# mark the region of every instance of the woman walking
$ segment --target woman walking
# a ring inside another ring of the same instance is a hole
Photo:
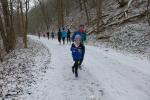
[[[58,41],[61,45],[61,30],[59,28],[58,35]]]
[[[71,36],[70,38],[71,33],[69,29],[68,28],[67,37],[67,43],[69,43],[70,42],[71,44]]]

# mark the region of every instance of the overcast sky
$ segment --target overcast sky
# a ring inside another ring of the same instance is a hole
[[[34,0],[31,0],[30,1],[30,7],[33,7],[34,6]],[[36,2],[38,0],[35,0]]]

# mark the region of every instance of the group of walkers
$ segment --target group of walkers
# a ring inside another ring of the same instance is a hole
[[[41,36],[46,37],[47,37],[49,41],[50,37],[50,34],[51,36],[51,38],[54,39],[55,37],[55,33],[53,32],[51,32],[51,34],[49,32],[40,33],[40,31],[38,34],[39,40]]]
[[[71,43],[71,31],[68,29],[66,32],[65,28],[63,28],[61,29],[63,30],[59,29],[58,34],[58,41],[61,45],[61,42],[62,40],[64,45],[67,37],[67,43]]]
[[[84,43],[86,40],[86,36],[85,27],[84,25],[80,25],[78,30],[72,34],[72,38],[71,35],[71,31],[68,29],[66,32],[65,28],[59,29],[58,34],[58,43],[59,41],[60,45],[62,40],[64,45],[67,37],[67,43],[71,43],[71,41],[73,42],[71,46],[72,57],[74,62],[73,66],[72,67],[72,71],[76,78],[78,77],[78,69],[81,69],[82,71],[82,63],[84,59],[85,51],[85,47]]]
[[[78,69],[82,69],[82,63],[84,59],[85,51],[85,47],[84,43],[86,40],[86,36],[85,27],[84,25],[80,25],[78,30],[71,35],[71,31],[68,29],[66,32],[65,28],[59,29],[58,31],[57,38],[58,36],[58,41],[61,45],[61,41],[63,41],[63,45],[65,45],[66,37],[67,39],[67,43],[69,43],[73,42],[71,46],[72,57],[74,62],[74,63],[72,67],[72,71],[76,78],[78,77]],[[45,34],[43,34],[43,37],[46,37],[46,35],[49,40],[50,38],[50,33],[48,32]],[[54,39],[55,37],[55,33],[53,32],[51,32],[51,38]],[[40,39],[40,33],[38,34],[39,36]]]

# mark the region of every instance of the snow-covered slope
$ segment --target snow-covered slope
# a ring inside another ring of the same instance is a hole
[[[51,64],[52,69],[49,69],[49,70],[43,80],[39,82],[38,86],[36,86],[33,90],[33,94],[24,100],[150,100],[150,62],[135,57],[128,56],[121,54],[109,49],[102,48],[90,46],[86,46],[86,52],[83,70],[79,71],[79,78],[75,80],[74,76],[71,71],[71,68],[73,64],[70,51],[70,45],[65,45],[63,46],[58,44],[56,40],[48,40],[43,38],[39,40],[39,41],[43,43],[44,45],[48,47],[52,55]],[[39,39],[38,38],[34,36],[29,36],[33,39],[37,40]]]
[[[76,30],[81,23],[86,25],[86,29],[87,33],[90,33],[90,35],[88,35],[89,42],[93,44],[100,45],[104,45],[108,47],[114,48],[119,50],[126,51],[131,53],[140,54],[145,57],[150,58],[150,27],[146,16],[142,16],[133,18],[127,21],[122,22],[120,21],[126,19],[123,12],[124,12],[127,7],[127,5],[124,5],[126,6],[120,8],[116,0],[103,0],[103,5],[102,9],[103,17],[102,19],[104,23],[103,28],[99,34],[97,34],[95,33],[97,32],[92,30],[96,30],[96,12],[94,8],[88,8],[89,10],[91,22],[92,23],[88,26],[86,23],[86,15],[84,9],[81,13],[79,10],[80,9],[76,9],[71,12],[70,16],[65,18],[65,25],[70,26],[73,33],[75,29]],[[128,17],[126,18],[130,18],[132,16],[138,15],[144,13],[147,8],[147,0],[133,0],[128,10]],[[121,22],[114,25],[109,25],[116,22],[117,22]],[[129,0],[125,0],[126,2],[131,1]],[[57,25],[57,20],[56,22],[56,27]],[[110,27],[104,27],[107,26],[107,25]],[[56,29],[57,31],[57,26]]]
[[[33,93],[29,90],[32,88],[33,84],[35,85],[38,80],[42,80],[41,79],[46,72],[50,67],[49,66],[51,56],[48,49],[41,43],[33,40],[29,39],[28,44],[28,48],[26,49],[17,48],[6,56],[4,57],[3,55],[4,61],[1,63],[0,61],[0,100],[22,100],[22,96],[30,95]]]

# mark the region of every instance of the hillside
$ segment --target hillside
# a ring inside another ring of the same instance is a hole
[[[149,24],[145,15],[141,15],[146,11],[147,1],[145,0],[133,1],[131,5],[128,10],[128,16],[126,19],[124,16],[124,12],[127,7],[127,4],[125,7],[121,8],[120,9],[114,0],[105,0],[104,4],[102,4],[106,6],[103,9],[103,16],[104,25],[101,27],[104,27],[100,33],[101,34],[96,34],[95,30],[95,25],[94,21],[96,17],[96,12],[94,9],[94,8],[90,10],[90,13],[93,21],[92,22],[93,24],[89,26],[86,27],[87,31],[89,34],[88,39],[89,37],[88,43],[93,45],[93,44],[97,46],[101,46],[101,45],[129,52],[136,53],[144,55],[149,58],[150,56],[150,29]],[[74,30],[74,27],[78,26],[80,23],[81,22],[77,20],[79,19],[86,23],[86,17],[84,12],[78,12],[76,16],[73,11],[72,13],[74,13],[69,16],[74,19],[73,20],[73,21],[68,24],[72,23],[72,30]],[[136,17],[133,16],[138,16]]]

